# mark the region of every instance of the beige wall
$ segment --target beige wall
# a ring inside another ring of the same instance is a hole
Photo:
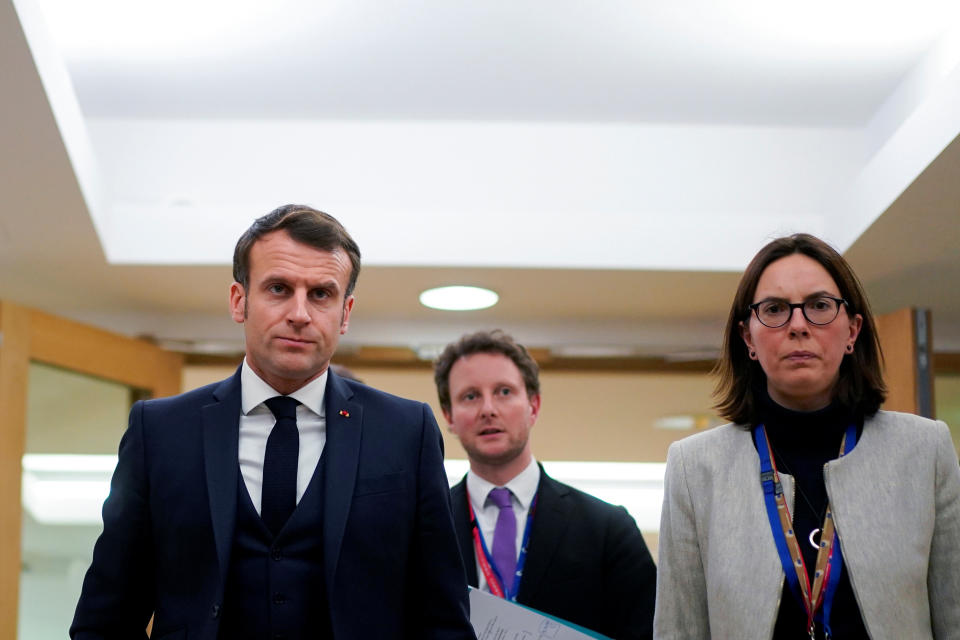
[[[685,414],[709,414],[712,381],[705,374],[672,374],[545,371],[541,375],[542,411],[532,436],[535,456],[544,460],[623,461],[663,462],[665,458],[669,443],[694,431],[668,431],[652,427],[655,420],[666,415]],[[404,396],[428,402],[437,416],[446,438],[447,458],[466,458],[457,440],[447,433],[430,371],[373,370],[355,372],[373,386]]]
[[[707,374],[608,372],[546,372],[541,373],[542,412],[533,434],[534,453],[540,459],[551,460],[663,462],[666,458],[666,450],[671,441],[693,434],[694,430],[674,431],[655,428],[653,424],[659,418],[670,415],[689,414],[704,416],[706,424],[717,424],[710,409],[713,380]],[[367,384],[400,396],[430,403],[444,433],[447,458],[466,458],[457,440],[448,433],[438,403],[431,371],[427,369],[354,368],[354,372]],[[184,370],[184,389],[190,389],[232,375],[233,367],[187,366]]]
[[[209,366],[185,365],[182,370],[181,392],[185,392],[216,381],[222,380],[232,375],[236,370],[236,366]]]

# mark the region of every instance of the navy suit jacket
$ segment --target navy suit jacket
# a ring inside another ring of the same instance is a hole
[[[517,598],[517,602],[620,640],[651,639],[656,588],[656,567],[634,520],[623,507],[614,506],[550,478],[541,467],[536,509],[532,524],[527,556]],[[465,479],[451,489],[455,525],[470,585],[477,586],[478,581]]]
[[[241,410],[240,371],[229,379],[175,397],[135,403],[120,446],[118,463],[103,510],[104,530],[96,544],[71,629],[72,638],[144,638],[147,621],[154,614],[153,639],[216,639],[237,513],[239,418]],[[322,537],[329,610],[334,636],[339,639],[405,638],[474,639],[469,621],[466,583],[453,526],[439,429],[427,404],[405,400],[341,378],[329,372],[325,398],[326,421],[325,476]]]

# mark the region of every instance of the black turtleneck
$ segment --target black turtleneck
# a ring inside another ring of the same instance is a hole
[[[788,409],[776,403],[766,395],[759,412],[773,450],[776,467],[780,473],[791,475],[795,482],[794,499],[791,512],[794,527],[808,574],[812,575],[816,561],[817,551],[808,541],[809,532],[822,526],[828,499],[824,479],[824,464],[839,457],[841,442],[848,425],[856,423],[858,439],[862,431],[862,421],[834,403],[823,409],[811,412],[801,412]],[[834,602],[831,617],[831,626],[834,640],[856,640],[868,638],[850,583],[846,565],[844,563]],[[774,635],[774,640],[810,640],[806,630],[806,612],[785,580]],[[823,630],[817,624],[817,638],[822,638]]]

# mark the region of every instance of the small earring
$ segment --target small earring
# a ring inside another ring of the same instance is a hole
[[[846,347],[847,354],[848,353],[853,353],[854,349],[854,345],[850,344],[849,343]]]
[[[750,351],[749,353],[749,357],[752,359],[756,357],[756,352],[754,351]]]

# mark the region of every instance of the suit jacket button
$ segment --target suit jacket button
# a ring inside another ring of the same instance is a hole
[[[274,604],[281,605],[285,603],[285,596],[281,593],[275,593],[273,597],[273,600]]]
[[[278,561],[282,559],[282,553],[280,548],[275,547],[271,549],[271,557],[274,561]]]
[[[218,604],[214,604],[212,607],[211,611],[212,617],[213,619],[217,619],[220,615],[221,611],[221,606]]]

